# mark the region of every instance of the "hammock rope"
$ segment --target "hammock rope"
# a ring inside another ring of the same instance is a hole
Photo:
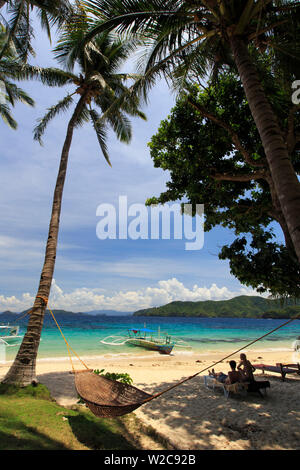
[[[155,394],[151,395],[130,385],[108,379],[102,376],[96,375],[91,368],[90,369],[72,348],[65,337],[52,311],[48,305],[48,309],[66,344],[73,372],[75,375],[75,385],[78,393],[95,415],[99,417],[114,417],[129,413],[140,406],[157,398],[188,381],[195,377],[252,345],[292,322],[300,318],[299,314],[275,328],[222,358],[201,370],[181,380],[161,391]],[[76,371],[72,360],[71,351],[79,360],[87,370],[81,371]],[[47,306],[49,300],[41,296],[36,296],[41,298]],[[99,390],[96,389],[98,385]]]
[[[46,307],[48,307],[48,309],[65,343],[67,348],[69,357],[71,364],[73,372],[74,374],[75,370],[71,354],[71,350],[73,353],[88,371],[90,369],[69,344],[58,323],[51,309],[49,308],[48,303],[48,299],[39,295],[38,294],[37,298],[41,298],[44,302]]]

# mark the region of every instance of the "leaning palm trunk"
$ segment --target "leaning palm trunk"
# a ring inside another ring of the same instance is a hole
[[[276,191],[282,210],[299,262],[300,262],[300,184],[298,180],[294,169],[275,114],[273,111],[260,82],[256,69],[252,62],[245,44],[242,39],[233,35],[230,39],[231,46],[237,68],[242,82],[252,115],[260,135]]]
[[[48,238],[46,247],[44,263],[40,279],[38,290],[33,307],[31,311],[26,333],[21,344],[16,357],[3,382],[16,384],[20,386],[25,386],[32,383],[37,382],[36,375],[36,361],[46,307],[51,287],[55,264],[58,237],[61,208],[64,184],[65,180],[69,153],[75,124],[83,108],[86,95],[82,95],[68,124],[67,132],[62,151],[60,164],[53,198],[52,211],[49,228]]]

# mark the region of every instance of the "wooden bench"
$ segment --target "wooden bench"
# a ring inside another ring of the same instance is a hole
[[[297,364],[289,364],[277,363],[275,366],[263,364],[253,364],[256,370],[257,369],[262,370],[262,374],[266,371],[281,374],[281,377],[284,382],[284,380],[286,375],[289,374],[296,374],[300,375],[300,367],[299,363]]]

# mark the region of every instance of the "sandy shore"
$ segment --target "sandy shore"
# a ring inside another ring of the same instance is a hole
[[[135,414],[146,424],[150,425],[170,442],[175,449],[245,450],[256,449],[264,450],[271,449],[300,449],[300,376],[288,376],[285,382],[281,381],[280,376],[267,373],[263,377],[260,370],[256,372],[257,380],[269,380],[271,385],[266,398],[261,398],[258,394],[234,395],[226,399],[221,389],[210,390],[205,387],[203,381],[204,372],[192,380],[188,381],[136,410]],[[103,369],[110,372],[128,372],[132,378],[134,385],[150,393],[157,392],[166,388],[178,381],[210,366],[222,358],[225,353],[216,353],[208,355],[189,355],[175,354],[171,356],[164,356],[154,353],[149,357],[120,357],[82,358],[90,368]],[[39,360],[37,364],[37,373],[39,381],[47,386],[58,403],[65,406],[71,406],[77,402],[77,396],[74,386],[74,376],[70,373],[70,361],[61,360]],[[261,351],[257,348],[245,352],[252,363],[276,364],[277,362],[290,363],[298,360],[292,351]],[[227,372],[229,367],[227,358],[223,363],[217,364],[214,370]],[[0,364],[0,381],[8,369],[9,364]],[[83,368],[79,361],[74,361],[75,367],[79,369]],[[231,357],[238,361],[239,355]]]

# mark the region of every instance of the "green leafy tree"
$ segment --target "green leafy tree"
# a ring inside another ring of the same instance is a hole
[[[34,136],[36,140],[41,141],[41,137],[50,121],[73,106],[73,113],[68,123],[66,135],[62,150],[59,169],[54,193],[53,202],[44,262],[36,298],[30,316],[26,333],[14,362],[4,380],[8,383],[19,383],[26,385],[36,380],[35,366],[46,305],[46,300],[49,296],[54,271],[63,191],[70,149],[74,130],[80,125],[90,122],[94,129],[102,152],[107,162],[110,163],[107,147],[106,134],[108,128],[112,128],[119,140],[128,144],[131,138],[131,126],[127,116],[137,116],[145,119],[144,114],[138,109],[139,101],[133,93],[126,93],[121,105],[112,113],[108,113],[105,119],[100,119],[113,103],[128,90],[126,84],[128,80],[134,78],[130,74],[118,73],[118,69],[126,59],[132,47],[131,42],[121,41],[106,33],[100,35],[87,45],[78,58],[72,65],[68,62],[69,52],[76,42],[81,41],[85,32],[86,24],[83,17],[82,21],[78,20],[76,28],[68,29],[63,35],[56,49],[56,56],[61,63],[65,64],[66,72],[56,70],[57,78],[62,80],[61,85],[68,84],[75,84],[75,90],[72,94],[68,93],[61,101],[49,109],[45,116],[41,119],[35,129]],[[73,73],[68,70],[76,68],[78,73]]]
[[[86,0],[82,1],[95,24],[85,38],[85,42],[103,30],[115,30],[120,33],[130,33],[143,39],[145,52],[142,59],[145,64],[145,76],[137,85],[146,92],[159,76],[163,75],[174,82],[179,86],[186,83],[187,79],[202,80],[222,67],[234,66],[238,72],[250,109],[262,143],[276,194],[297,256],[300,262],[300,184],[289,154],[289,142],[285,139],[281,124],[263,85],[263,81],[256,64],[257,53],[273,58],[273,77],[276,81],[282,72],[282,59],[289,59],[290,83],[297,78],[294,74],[299,68],[299,2],[283,0],[205,0],[200,1],[188,0]]]
[[[237,237],[231,246],[224,246],[218,256],[222,259],[229,259],[231,271],[243,284],[249,285],[263,292],[268,290],[273,293],[298,297],[300,293],[300,268],[283,214],[274,187],[262,144],[244,95],[241,84],[234,74],[226,73],[219,75],[219,79],[204,90],[195,85],[189,94],[182,96],[167,119],[161,122],[158,132],[153,136],[149,145],[155,167],[170,171],[170,180],[167,184],[167,190],[158,197],[151,197],[146,203],[164,204],[169,201],[186,200],[192,204],[205,203],[205,231],[219,225],[233,229]],[[285,134],[290,132],[288,118],[291,105],[288,95],[274,82],[268,79],[265,85],[271,95],[281,121],[285,123]],[[279,223],[285,238],[285,245],[275,243],[272,227],[274,221]],[[291,158],[298,175],[300,172],[300,162],[299,147],[295,144],[291,152]],[[300,123],[299,117],[293,125],[293,132],[297,133]]]

